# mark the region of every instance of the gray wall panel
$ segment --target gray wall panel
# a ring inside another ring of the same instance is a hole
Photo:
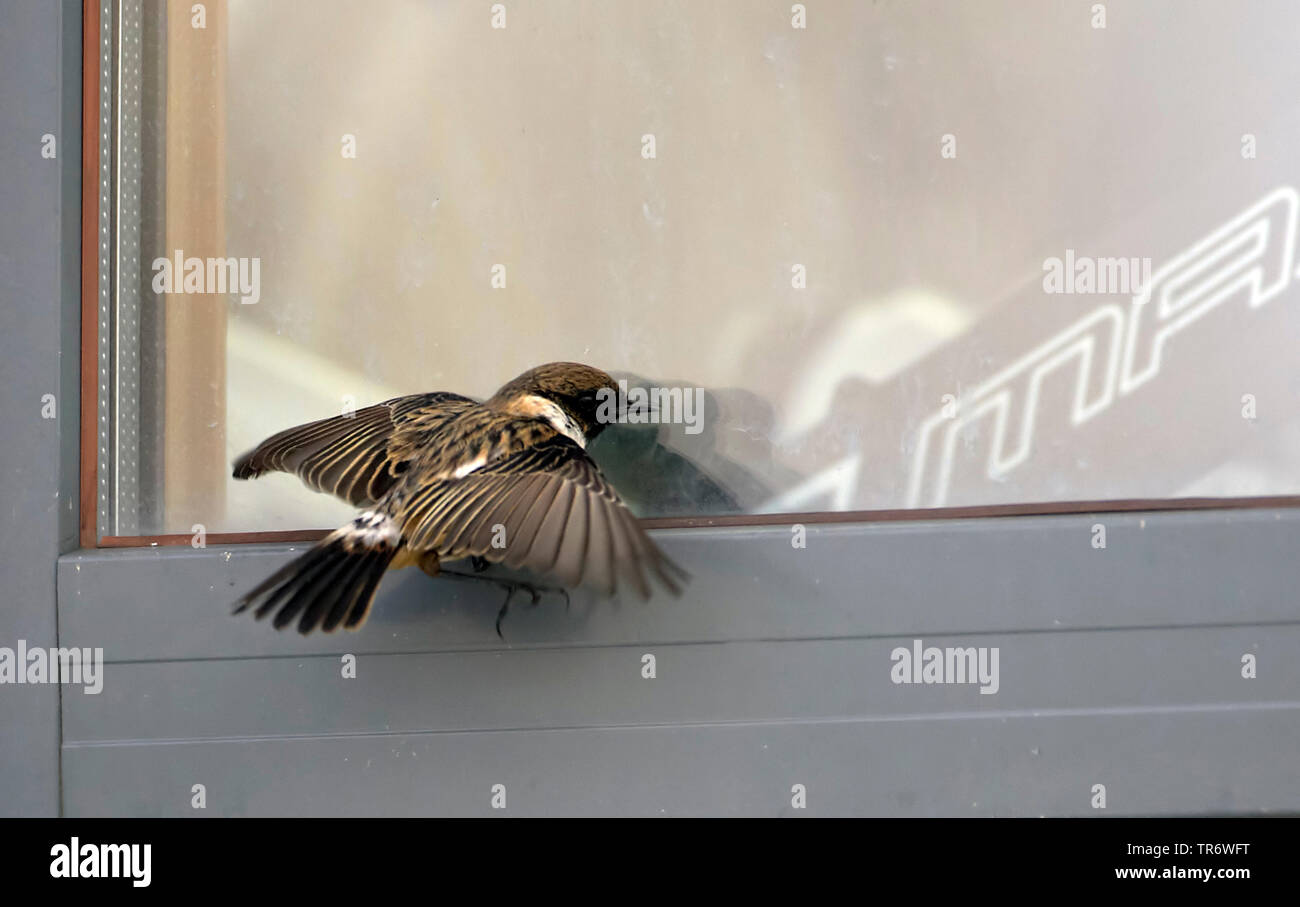
[[[65,751],[65,781],[70,815],[491,815],[492,785],[506,785],[506,814],[519,816],[603,814],[642,815],[1067,815],[1238,812],[1300,809],[1300,711],[1293,707],[1233,707],[1160,713],[1116,711],[1042,715],[465,733],[230,740],[159,745],[71,745]],[[807,787],[807,811],[791,809],[791,788],[798,783]],[[1106,810],[1090,807],[1094,784],[1106,785]],[[206,788],[206,811],[191,808],[194,784]]]
[[[1300,541],[1300,512],[1260,510],[1049,517],[810,527],[808,549],[792,549],[787,527],[662,532],[659,540],[696,575],[683,599],[612,605],[577,596],[570,614],[555,600],[511,614],[504,644],[491,631],[499,592],[412,573],[390,579],[364,632],[304,638],[228,613],[229,600],[290,556],[286,546],[77,553],[61,562],[60,615],[67,642],[106,648],[104,693],[65,695],[65,802],[73,814],[190,814],[191,784],[207,785],[209,814],[487,814],[492,783],[504,783],[515,814],[781,814],[788,811],[792,783],[809,785],[811,814],[1089,814],[1092,784],[1107,784],[1110,813],[1300,810],[1297,745],[1300,736],[1300,566],[1290,554]],[[981,696],[976,686],[895,685],[890,652],[916,638],[935,646],[999,647],[999,693]],[[339,652],[357,654],[357,679],[341,678]],[[1106,550],[1092,549],[1090,528],[1098,521],[1109,527]],[[657,678],[639,676],[642,654],[657,656]],[[1258,659],[1258,678],[1240,676],[1245,653]]]
[[[78,421],[77,336],[79,181],[80,5],[20,0],[0,4],[0,283],[0,452],[0,495],[6,516],[0,528],[0,646],[14,648],[20,639],[36,647],[56,644],[55,559],[75,542],[77,522],[76,487]],[[52,815],[58,810],[58,687],[0,684],[0,815]],[[57,419],[42,418],[43,397],[54,395]],[[55,158],[42,157],[44,135],[55,137]]]
[[[1278,622],[1298,619],[1300,608],[1292,591],[1300,587],[1300,511],[1254,510],[1032,517],[889,524],[808,526],[808,548],[792,549],[789,528],[678,530],[657,535],[668,552],[695,575],[684,597],[610,605],[578,592],[568,616],[559,601],[547,597],[538,608],[515,607],[504,628],[512,646],[712,641]],[[361,633],[303,638],[229,615],[230,602],[287,560],[288,545],[201,550],[182,548],[80,553],[64,558],[61,568],[61,627],[70,644],[102,646],[111,660],[235,657],[334,652],[399,652],[499,647],[492,625],[501,596],[498,590],[451,580],[432,581],[412,568],[386,578],[368,625]],[[1091,525],[1107,525],[1107,549],[1091,548]]]
[[[538,649],[513,651],[359,656],[356,678],[343,678],[338,656],[110,664],[102,693],[88,696],[70,687],[63,699],[67,742],[635,725],[1036,712],[1062,709],[1224,706],[1265,702],[1300,706],[1300,625],[1266,628],[1216,628],[926,637],[924,645],[999,648],[998,689],[983,695],[976,685],[893,684],[891,650],[912,645],[911,638],[855,639]],[[1261,669],[1257,679],[1241,678],[1242,653],[1254,654]],[[656,656],[656,678],[641,677],[642,655]]]

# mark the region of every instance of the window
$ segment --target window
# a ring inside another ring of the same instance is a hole
[[[351,510],[280,475],[245,484],[229,478],[231,459],[279,429],[404,393],[443,388],[482,397],[527,367],[558,358],[590,362],[643,387],[702,393],[703,413],[681,408],[672,424],[620,425],[592,450],[643,516],[701,516],[1027,505],[1050,511],[1064,502],[1274,496],[1300,493],[1300,413],[1294,351],[1300,334],[1295,248],[1300,203],[1284,149],[1299,138],[1289,93],[1300,72],[1284,21],[1299,11],[1249,6],[1226,20],[1219,6],[1148,6],[1094,28],[1057,6],[883,6],[847,2],[809,13],[805,29],[782,6],[617,4],[514,5],[294,2],[122,3],[101,5],[114,39],[104,46],[99,298],[98,536],[316,529],[339,523]]]

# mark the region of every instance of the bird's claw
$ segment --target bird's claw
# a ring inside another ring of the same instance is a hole
[[[554,592],[563,596],[567,611],[570,605],[569,591],[563,587],[556,587],[538,586],[531,583],[521,582],[503,582],[500,583],[507,593],[506,597],[498,613],[495,624],[496,632],[499,638],[504,639],[501,629],[501,624],[508,611],[515,592],[522,589],[530,595],[529,607],[534,607],[540,604],[542,592]]]
[[[495,627],[496,633],[500,639],[505,640],[501,628],[501,624],[508,611],[509,605],[514,593],[516,587],[508,585],[506,597],[500,609],[495,622]]]

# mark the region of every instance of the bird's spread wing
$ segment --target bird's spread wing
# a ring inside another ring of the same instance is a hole
[[[525,568],[540,574],[553,573],[567,587],[585,581],[611,595],[623,579],[649,598],[648,571],[676,595],[687,574],[660,551],[581,447],[548,427],[538,429],[533,442],[460,477],[433,478],[436,460],[416,462],[383,506],[401,525],[406,546],[414,551],[436,551],[444,561],[476,555],[512,568]]]
[[[236,461],[233,474],[236,479],[249,479],[270,471],[296,473],[310,488],[332,494],[358,506],[370,506],[384,496],[408,467],[424,443],[452,418],[475,405],[475,401],[455,394],[436,392],[399,397],[346,414],[298,426],[274,435]]]

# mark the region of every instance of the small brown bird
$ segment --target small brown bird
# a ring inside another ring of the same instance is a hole
[[[556,577],[564,588],[585,582],[612,596],[622,580],[648,599],[647,571],[677,595],[688,574],[660,552],[585,451],[586,444],[605,428],[604,402],[616,398],[618,387],[608,374],[583,364],[560,362],[539,366],[510,381],[484,403],[444,391],[399,397],[351,413],[303,425],[276,434],[235,462],[233,477],[246,480],[270,471],[294,472],[309,486],[367,509],[242,597],[234,613],[252,609],[258,620],[273,612],[277,630],[296,622],[300,633],[361,627],[386,569],[417,565],[430,575],[448,574],[496,582],[508,591],[497,619],[497,633],[515,590],[525,589],[538,601],[538,587],[522,582],[475,576],[493,562]],[[443,562],[470,559],[476,573],[445,571]]]

